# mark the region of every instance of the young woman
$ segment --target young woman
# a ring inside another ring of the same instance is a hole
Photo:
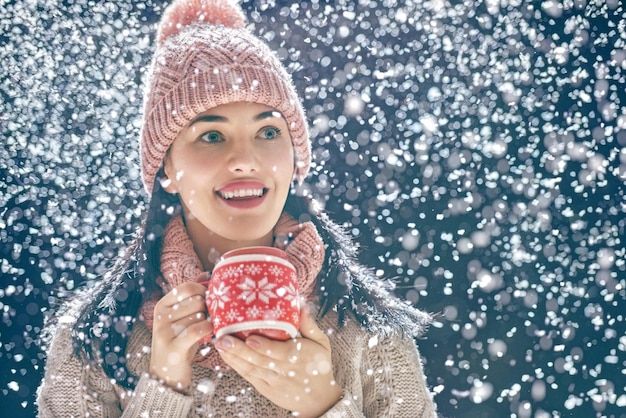
[[[430,317],[393,297],[368,269],[359,264],[349,238],[308,199],[292,192],[292,181],[306,178],[311,160],[310,143],[303,110],[288,73],[268,46],[245,29],[242,9],[226,1],[176,0],[166,11],[161,22],[145,100],[140,149],[143,180],[151,199],[145,219],[129,249],[95,288],[83,292],[70,301],[50,327],[47,366],[37,399],[40,417],[67,416],[113,417],[118,416],[219,416],[278,417],[282,416],[401,417],[433,417],[435,413],[413,338],[422,333]],[[242,340],[229,335],[209,344],[213,329],[206,311],[204,285],[217,259],[230,249],[259,245],[283,248],[296,268],[300,292],[308,303],[302,311],[298,338],[279,342],[254,335]]]

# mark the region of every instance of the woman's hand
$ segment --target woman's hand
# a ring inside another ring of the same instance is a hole
[[[223,360],[238,373],[252,384],[261,394],[280,407],[295,412],[302,417],[318,417],[339,401],[342,395],[342,390],[334,380],[329,338],[319,328],[306,308],[302,310],[300,321],[300,332],[303,337],[285,341],[276,341],[254,335],[247,338],[245,342],[231,336],[221,337],[216,346]]]
[[[150,373],[166,385],[178,391],[185,391],[191,382],[191,362],[199,346],[200,339],[212,335],[213,329],[211,323],[207,320],[205,298],[206,287],[199,283],[187,282],[173,289],[159,300],[155,307],[150,364]]]

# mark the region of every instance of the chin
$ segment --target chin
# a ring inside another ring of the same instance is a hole
[[[231,229],[227,230],[223,230],[220,235],[224,238],[231,241],[244,243],[249,242],[259,241],[266,237],[270,234],[272,234],[272,228],[267,229],[265,228],[258,228],[258,224],[254,225],[257,228],[250,227],[246,227],[249,225],[239,224],[236,232]]]

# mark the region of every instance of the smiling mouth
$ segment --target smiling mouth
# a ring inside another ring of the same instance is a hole
[[[243,189],[227,191],[218,191],[217,193],[222,199],[227,200],[249,200],[259,198],[263,196],[268,190],[264,188],[255,188],[253,189]]]

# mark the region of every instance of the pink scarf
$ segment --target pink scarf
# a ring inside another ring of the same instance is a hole
[[[296,269],[300,294],[309,300],[313,290],[316,278],[322,267],[324,259],[324,244],[315,227],[311,222],[300,223],[284,212],[274,228],[274,246],[286,251],[289,260]],[[163,247],[161,254],[161,269],[163,277],[159,278],[158,283],[164,295],[180,284],[190,281],[206,281],[210,273],[203,271],[202,264],[196,253],[181,216],[176,214],[170,221],[164,231]],[[198,364],[211,368],[224,365],[218,353],[210,343],[201,346],[193,361]],[[153,312],[156,304],[162,295],[156,295],[149,300],[145,301],[141,308],[142,319],[149,329],[153,329]]]

